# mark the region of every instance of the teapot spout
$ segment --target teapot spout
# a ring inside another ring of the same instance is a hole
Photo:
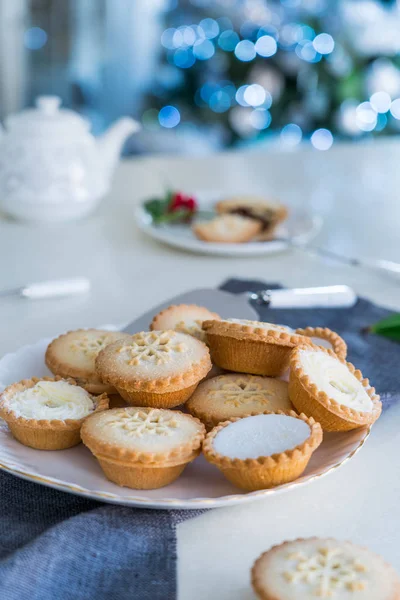
[[[104,175],[105,179],[109,182],[119,159],[121,149],[123,144],[128,137],[140,129],[140,123],[129,117],[123,117],[114,124],[103,134],[97,139],[97,143]]]

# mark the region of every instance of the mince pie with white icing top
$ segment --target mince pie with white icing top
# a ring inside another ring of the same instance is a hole
[[[161,408],[168,408],[184,403],[194,391],[201,380],[205,377],[212,367],[208,348],[205,344],[190,335],[170,330],[164,331],[153,331],[137,333],[125,340],[121,340],[108,346],[100,352],[96,360],[96,369],[102,380],[115,388],[128,403],[137,406],[149,406]]]
[[[45,378],[40,379],[32,378],[7,387],[0,396],[0,415],[7,423],[14,437],[23,444],[34,448],[46,450],[55,450],[67,448],[80,443],[80,429],[85,419],[94,413],[106,410],[109,404],[107,395],[93,396],[70,379],[69,380]]]
[[[275,413],[267,413],[231,419],[221,423],[207,434],[203,447],[205,458],[217,467],[227,479],[237,486],[247,491],[253,491],[281,485],[297,479],[304,471],[313,453],[322,442],[322,430],[319,424],[303,415],[299,415],[292,411],[285,415],[282,411]]]
[[[158,488],[169,484],[181,474],[186,465],[199,455],[205,432],[204,425],[198,420],[179,411],[141,407],[113,409],[89,418],[82,429],[82,441],[91,451],[97,459],[107,478],[119,485],[139,489],[149,489]]]
[[[81,329],[68,332],[60,336],[51,342],[46,351],[45,360],[47,366],[53,374],[62,377],[72,377],[83,387],[88,391],[95,394],[100,394],[104,392],[112,394],[116,392],[111,386],[106,385],[102,382],[95,368],[95,360],[99,352],[109,344],[113,343],[120,339],[127,339],[131,336],[125,333],[95,329]]]
[[[267,411],[273,412],[280,410],[286,412],[293,409],[288,394],[288,383],[277,379],[245,374],[234,374],[233,373],[218,376],[201,383],[186,405],[191,414],[197,417],[210,429],[219,423],[232,417],[241,417],[251,414],[258,414]]]
[[[290,363],[289,394],[292,403],[299,412],[303,412],[317,420],[326,431],[346,431],[365,425],[370,425],[378,419],[381,413],[382,407],[379,396],[375,394],[375,389],[370,386],[368,379],[364,379],[360,371],[355,369],[353,365],[341,359],[331,350],[314,347],[302,347],[295,350],[292,355]]]

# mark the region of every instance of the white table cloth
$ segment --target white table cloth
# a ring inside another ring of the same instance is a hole
[[[65,330],[111,323],[128,322],[161,300],[195,287],[212,287],[231,276],[275,281],[291,287],[347,283],[360,294],[393,309],[400,309],[400,280],[322,260],[299,251],[289,251],[275,256],[235,259],[191,255],[159,245],[137,231],[133,217],[135,203],[162,191],[165,181],[174,188],[192,192],[196,190],[223,190],[229,192],[253,192],[275,197],[290,204],[306,206],[324,216],[324,225],[315,242],[338,252],[400,261],[399,140],[389,140],[357,145],[337,144],[325,154],[307,148],[291,153],[266,152],[228,153],[199,159],[161,156],[126,160],[119,167],[111,193],[94,216],[76,223],[38,227],[0,219],[0,285],[3,290],[34,280],[83,275],[91,278],[93,287],[90,296],[33,302],[14,298],[0,299],[0,355],[45,336],[54,336]],[[254,559],[272,544],[301,536],[320,535],[351,539],[381,553],[400,571],[400,514],[399,405],[392,408],[377,423],[365,448],[349,463],[334,473],[306,487],[244,506],[216,510],[178,526],[178,570],[179,600],[246,600],[254,597],[249,582],[249,570]]]

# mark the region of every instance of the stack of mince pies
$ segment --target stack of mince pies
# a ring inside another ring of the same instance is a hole
[[[294,481],[303,473],[313,453],[323,441],[323,431],[341,432],[372,424],[381,414],[381,403],[369,381],[351,364],[346,362],[347,345],[337,333],[325,328],[292,329],[288,326],[233,318],[225,319],[203,307],[192,305],[171,306],[154,316],[148,330],[133,335],[93,329],[71,331],[53,340],[46,351],[45,362],[55,378],[25,380],[10,386],[0,395],[0,416],[6,420],[14,437],[25,445],[44,450],[60,450],[83,442],[98,461],[106,477],[119,485],[137,489],[152,489],[171,484],[200,453],[237,487],[247,491],[264,489]]]

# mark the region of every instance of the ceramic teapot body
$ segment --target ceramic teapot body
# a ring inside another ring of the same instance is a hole
[[[72,111],[59,108],[61,100],[57,97],[45,96],[37,98],[36,109],[29,109],[17,115],[11,116],[6,120],[5,130],[0,137],[0,206],[3,211],[14,217],[35,221],[61,221],[80,217],[89,213],[107,192],[110,186],[113,170],[117,163],[121,147],[127,136],[138,129],[136,122],[128,118],[121,119],[97,140],[90,134],[88,122]]]

